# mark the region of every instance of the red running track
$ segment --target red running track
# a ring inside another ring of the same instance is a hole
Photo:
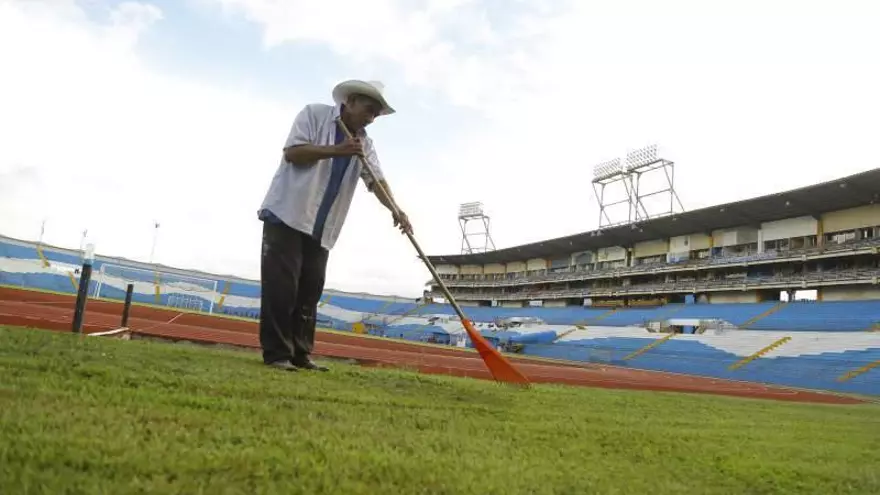
[[[605,388],[700,393],[801,402],[836,404],[856,404],[865,402],[852,397],[751,383],[584,363],[558,363],[518,356],[508,356],[533,383],[556,383]],[[319,331],[316,338],[315,355],[327,357],[351,359],[364,365],[413,369],[420,372],[486,379],[492,378],[478,354],[450,347],[421,345],[386,339]],[[128,326],[134,333],[146,336],[204,343],[225,344],[258,349],[257,323],[208,315],[179,313],[169,309],[132,306]],[[75,297],[4,288],[0,288],[0,324],[25,326],[69,332]],[[122,303],[89,300],[83,330],[88,333],[118,328],[121,316]]]

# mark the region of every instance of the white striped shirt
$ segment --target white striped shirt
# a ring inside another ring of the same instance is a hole
[[[322,247],[329,250],[335,245],[348,212],[359,178],[370,188],[371,178],[357,157],[325,158],[310,166],[296,166],[286,161],[283,155],[260,208],[261,219],[266,210],[279,220],[294,229],[320,239]],[[306,144],[327,146],[337,144],[345,139],[335,121],[340,114],[341,105],[311,104],[304,107],[295,118],[284,147]],[[377,178],[384,178],[372,140],[364,132],[362,136],[365,154]],[[332,179],[340,180],[338,190],[334,189]]]

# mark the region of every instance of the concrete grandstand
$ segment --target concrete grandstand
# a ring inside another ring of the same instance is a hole
[[[549,240],[483,253],[429,257],[457,300],[482,306],[521,307],[531,304],[546,307],[638,307],[687,302],[750,303],[780,300],[780,291],[817,290],[819,301],[865,299],[880,299],[880,289],[877,285],[877,255],[880,237],[880,168],[837,180],[777,194]]]
[[[880,169],[807,188],[628,225],[484,253],[430,257],[450,288],[486,338],[503,350],[550,358],[605,363],[654,370],[868,394],[880,394],[880,330],[880,255]],[[134,284],[134,302],[251,319],[259,317],[259,284],[257,280],[193,271],[98,255],[90,288],[91,296],[122,301],[127,284]],[[326,290],[319,309],[322,327],[386,337],[467,347],[471,344],[449,306],[429,297],[412,299]],[[82,252],[0,236],[0,285],[75,294]],[[816,301],[794,301],[793,294],[805,290],[816,291]]]

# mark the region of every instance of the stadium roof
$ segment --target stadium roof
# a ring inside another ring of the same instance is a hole
[[[613,246],[629,246],[638,242],[749,225],[803,216],[817,216],[824,212],[845,209],[873,203],[880,200],[880,167],[868,171],[826,182],[783,192],[648,220],[642,222],[611,227],[482,253],[427,256],[433,264],[476,264],[501,263],[536,258],[543,258]]]

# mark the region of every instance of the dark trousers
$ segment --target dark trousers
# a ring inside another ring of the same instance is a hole
[[[329,253],[312,237],[295,230],[282,223],[263,222],[261,265],[261,290],[260,339],[264,362],[269,363],[279,361],[305,358],[312,352],[314,344],[317,307],[324,288],[326,266]]]

